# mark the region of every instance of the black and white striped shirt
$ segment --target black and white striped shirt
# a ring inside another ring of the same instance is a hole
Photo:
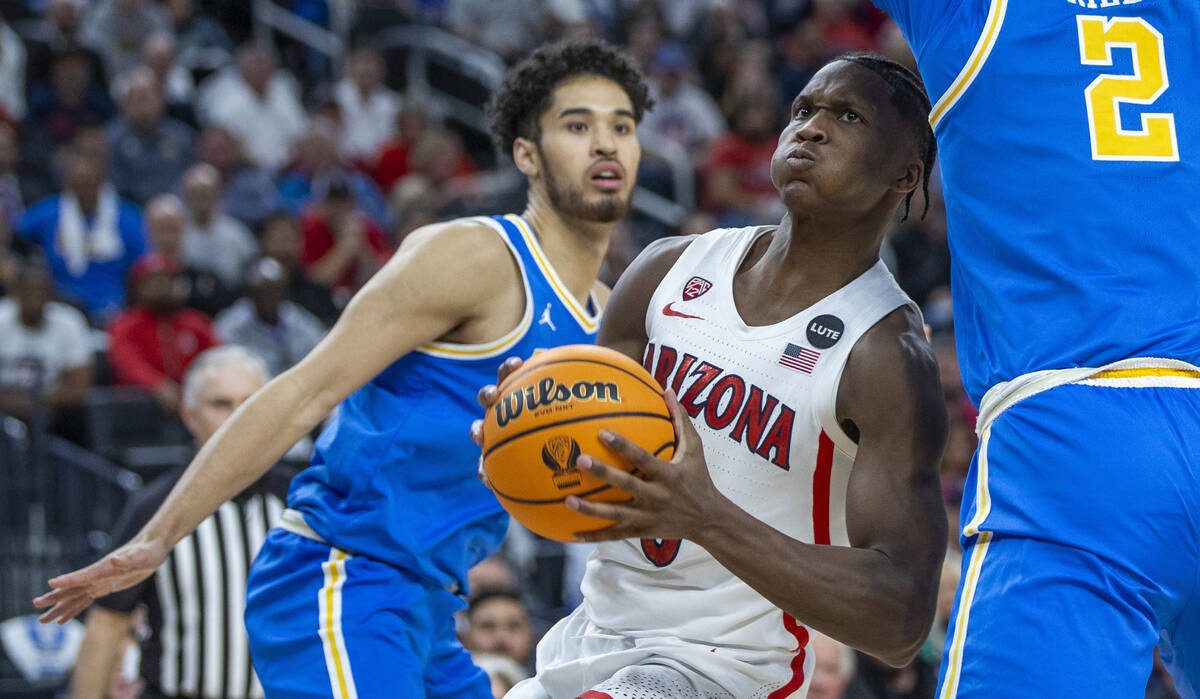
[[[295,469],[279,464],[232,501],[227,502],[179,542],[156,573],[137,586],[97,600],[97,604],[116,612],[130,612],[141,603],[147,607],[150,634],[142,643],[141,673],[151,691],[167,696],[253,699],[264,695],[252,668],[243,618],[246,580],[249,567],[270,528],[277,525],[285,505],[286,491]],[[184,470],[180,469],[160,477],[134,495],[113,530],[113,541],[122,543],[135,535],[161,504]]]

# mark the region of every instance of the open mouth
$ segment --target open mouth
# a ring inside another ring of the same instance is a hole
[[[624,178],[622,170],[620,166],[614,163],[602,163],[592,167],[589,173],[589,179],[592,184],[599,189],[607,191],[617,191],[621,189],[624,182]]]

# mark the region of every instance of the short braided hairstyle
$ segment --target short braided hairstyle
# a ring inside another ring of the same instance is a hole
[[[613,46],[595,39],[561,41],[540,47],[520,63],[508,71],[502,84],[485,107],[485,112],[490,122],[492,137],[496,145],[511,158],[514,140],[519,137],[537,142],[541,136],[539,118],[550,106],[553,91],[562,82],[579,76],[593,75],[612,80],[624,90],[632,103],[635,122],[640,123],[643,115],[654,105],[644,75],[631,58]]]
[[[936,142],[928,120],[931,109],[930,101],[921,78],[902,64],[880,55],[868,52],[850,52],[834,58],[829,62],[846,61],[868,68],[882,78],[892,88],[891,101],[915,138],[924,167],[923,180],[923,191],[926,204],[921,217],[923,220],[929,209],[929,181],[937,152]],[[903,221],[907,219],[914,190],[906,195]]]

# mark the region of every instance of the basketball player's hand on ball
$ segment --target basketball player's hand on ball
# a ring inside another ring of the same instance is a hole
[[[33,600],[34,606],[41,609],[50,608],[38,618],[43,623],[57,622],[65,623],[89,606],[93,600],[132,586],[153,574],[166,558],[169,548],[162,541],[135,538],[98,561],[82,569],[53,578],[49,582],[51,591]]]
[[[643,477],[609,465],[593,455],[582,454],[576,463],[579,467],[632,496],[630,501],[617,503],[589,501],[573,496],[567,498],[565,503],[568,508],[584,514],[615,521],[612,526],[575,535],[576,541],[591,542],[636,538],[671,539],[692,538],[710,522],[713,514],[726,500],[712,482],[704,456],[701,440],[685,410],[681,407],[673,391],[668,389],[664,394],[671,415],[677,442],[674,456],[668,461],[664,461],[619,435],[606,430],[601,431],[600,438],[609,448],[630,462]]]
[[[497,388],[507,377],[522,366],[523,360],[518,357],[510,357],[499,366],[496,384],[484,386],[478,391],[477,400],[486,413],[498,399],[499,394]],[[483,440],[483,420],[479,419],[472,422],[470,433],[472,440],[478,445],[482,446]],[[484,471],[482,454],[477,466],[477,476],[482,483],[490,488],[491,486]]]

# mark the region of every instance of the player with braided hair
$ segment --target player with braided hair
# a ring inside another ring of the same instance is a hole
[[[920,315],[879,259],[881,243],[899,207],[924,180],[933,153],[917,78],[885,58],[855,54],[824,65],[795,99],[771,161],[771,175],[787,213],[778,225],[711,231],[701,236],[663,239],[648,247],[617,282],[597,341],[642,362],[668,392],[679,447],[667,463],[611,433],[600,438],[637,468],[644,480],[583,454],[576,464],[633,496],[624,505],[567,498],[568,508],[615,521],[611,527],[580,535],[580,540],[600,542],[583,576],[583,605],[549,631],[537,648],[537,676],[511,689],[508,699],[799,699],[806,694],[813,668],[810,627],[898,666],[912,660],[932,625],[946,526],[938,475],[947,422],[935,360],[924,337]],[[497,398],[493,387],[479,394],[485,407]]]

